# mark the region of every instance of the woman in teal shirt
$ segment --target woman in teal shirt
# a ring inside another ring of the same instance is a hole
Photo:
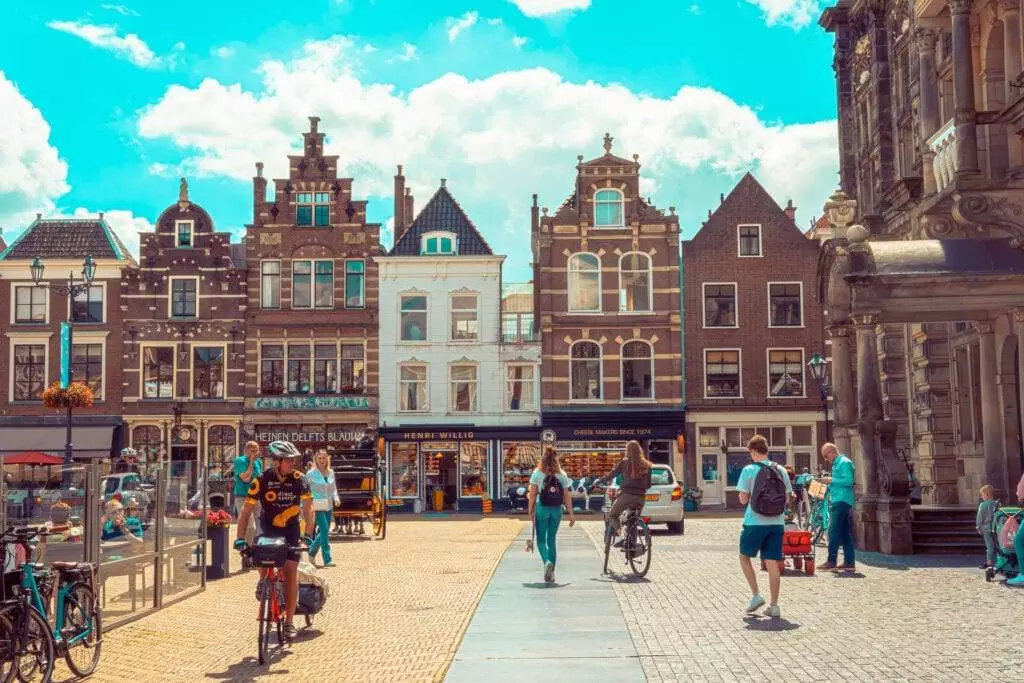
[[[571,527],[575,524],[570,491],[570,480],[560,465],[557,452],[553,446],[547,446],[540,462],[530,478],[528,495],[530,515],[536,529],[538,550],[545,567],[544,579],[546,583],[554,583],[554,571],[557,558],[556,547],[556,537],[564,506],[568,512]]]

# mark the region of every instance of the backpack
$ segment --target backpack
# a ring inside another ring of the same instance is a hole
[[[556,475],[547,474],[545,478],[543,485],[540,491],[540,504],[549,507],[559,507],[563,504],[564,498],[564,491],[562,483]]]
[[[788,496],[785,481],[776,466],[756,463],[760,467],[755,479],[750,499],[750,506],[757,513],[764,516],[775,516],[782,515],[786,510]]]

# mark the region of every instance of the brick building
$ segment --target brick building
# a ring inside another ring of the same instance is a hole
[[[246,230],[249,305],[246,311],[246,387],[244,436],[265,443],[282,437],[295,441],[299,447],[310,448],[356,441],[366,432],[376,430],[378,372],[377,267],[373,259],[382,253],[379,241],[380,225],[366,223],[366,202],[353,199],[351,178],[338,178],[338,156],[324,154],[324,133],[318,131],[319,118],[310,116],[310,130],[304,134],[303,154],[289,156],[289,176],[274,180],[271,196],[259,162],[253,182],[253,222]]]
[[[675,438],[683,430],[678,219],[671,208],[668,215],[640,196],[640,165],[635,154],[631,161],[612,155],[612,137],[605,135],[603,155],[586,163],[580,155],[573,191],[552,216],[538,208],[535,197],[532,213],[532,240],[536,307],[542,339],[542,425],[556,432],[569,476],[602,475],[620,458],[624,442],[635,437],[648,447],[653,460],[680,466]]]
[[[750,460],[744,445],[756,431],[770,440],[772,459],[800,470],[816,467],[819,447],[825,437],[820,391],[806,364],[816,351],[825,357],[821,308],[816,299],[817,242],[807,239],[795,223],[792,203],[781,209],[752,175],[746,174],[692,239],[683,242],[687,431],[686,479],[702,488],[704,505],[736,504],[735,484],[740,470]]]
[[[187,477],[194,484],[200,456],[208,455],[212,481],[230,476],[232,459],[237,455],[245,386],[244,316],[247,305],[245,262],[233,258],[229,233],[216,232],[212,217],[200,206],[190,200],[186,181],[182,178],[178,201],[162,211],[153,232],[140,235],[140,264],[125,269],[122,282],[123,352],[124,419],[127,427],[127,440],[140,454],[144,462],[154,462],[162,453],[172,461],[172,475]]]
[[[62,456],[65,446],[65,414],[44,407],[40,393],[60,377],[60,324],[70,319],[73,323],[72,380],[86,381],[94,391],[94,406],[75,410],[73,440],[76,457],[106,457],[119,447],[122,391],[120,369],[122,354],[121,272],[134,264],[126,249],[100,213],[99,219],[37,219],[0,254],[0,453],[7,455],[33,450]],[[50,285],[61,285],[71,274],[80,283],[84,257],[91,256],[97,267],[91,286],[71,302],[62,294],[34,284],[29,267],[37,256],[44,264],[43,281]]]

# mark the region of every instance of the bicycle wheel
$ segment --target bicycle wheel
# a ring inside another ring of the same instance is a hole
[[[13,679],[14,673],[13,663],[16,646],[16,640],[14,636],[14,629],[9,619],[5,616],[0,616],[0,681],[6,682]]]
[[[76,583],[70,590],[64,600],[64,617],[60,635],[67,644],[64,655],[68,666],[77,677],[84,677],[91,675],[95,670],[100,659],[102,643],[102,630],[101,615],[92,589],[83,583]]]
[[[53,635],[46,620],[36,609],[19,604],[4,611],[3,615],[12,624],[14,637],[12,639],[14,646],[11,650],[13,664],[5,679],[5,683],[16,680],[26,683],[37,681],[48,683],[52,677],[56,649]]]
[[[609,562],[609,557],[611,549],[612,533],[610,523],[606,520],[605,524],[604,545],[604,561],[602,574],[606,576],[609,572],[608,566]]]
[[[629,528],[627,532],[627,549],[626,556],[629,564],[636,578],[643,578],[649,570],[651,563],[651,536],[649,526],[640,517],[633,517],[628,522]]]
[[[265,587],[264,592],[261,597],[258,618],[258,663],[261,665],[265,663],[267,653],[269,649],[270,625],[270,599]]]

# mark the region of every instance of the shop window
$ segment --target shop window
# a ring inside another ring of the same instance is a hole
[[[741,440],[739,445],[744,448],[746,448],[748,443],[753,437],[755,435],[760,433],[760,430],[756,428],[751,428],[745,427],[740,429]]]
[[[792,436],[792,443],[797,446],[811,446],[813,442],[812,437],[812,428],[809,426],[794,426],[791,428]]]
[[[736,285],[727,283],[703,283],[704,309],[704,326],[709,328],[716,327],[726,327],[731,328],[737,326],[736,309]]]
[[[621,191],[614,189],[601,189],[594,194],[594,227],[607,227],[611,228],[623,226],[624,206],[624,197]]]
[[[578,341],[572,345],[570,353],[570,374],[571,400],[600,400],[602,396],[602,383],[601,350],[597,343],[590,341]]]
[[[348,308],[363,308],[365,304],[365,262],[362,260],[348,260],[345,264],[345,306]]]
[[[653,379],[654,373],[654,365],[653,350],[650,344],[644,341],[632,341],[624,343],[621,350],[621,367],[622,399],[654,399]]]
[[[536,366],[530,365],[515,364],[507,366],[507,394],[508,398],[507,409],[511,411],[529,411],[536,410],[536,376],[537,370]]]
[[[267,309],[275,309],[280,308],[281,296],[281,261],[263,261],[261,264],[261,307]]]
[[[399,410],[405,412],[423,412],[428,410],[427,375],[427,365],[401,365],[400,369],[399,392]]]
[[[450,403],[449,408],[451,412],[475,412],[479,410],[478,385],[478,369],[477,365],[461,364],[450,366]]]
[[[651,462],[656,464],[671,465],[671,442],[667,441],[650,441],[648,444],[648,458]]]
[[[174,370],[174,349],[169,347],[145,347],[143,354],[143,398],[160,399],[173,398]]]
[[[794,454],[794,471],[798,474],[806,472],[810,473],[811,463],[811,453],[807,452],[798,452]]]
[[[194,225],[192,221],[176,221],[176,248],[192,248],[194,244],[193,234],[194,230]]]
[[[224,399],[224,347],[193,347],[193,397],[199,399]]]
[[[784,451],[769,451],[769,459],[773,462],[778,464],[784,467],[787,465],[787,453]]]
[[[314,392],[320,394],[337,392],[337,347],[333,344],[315,344],[314,349]]]
[[[451,313],[451,341],[470,341],[479,339],[478,322],[478,298],[476,294],[461,294],[452,296]]]
[[[296,194],[296,225],[302,227],[325,227],[330,225],[330,192],[303,192]]]
[[[488,442],[461,442],[460,447],[459,459],[460,467],[460,496],[465,497],[482,497],[488,493],[488,473],[487,469],[488,455]]]
[[[175,318],[197,318],[197,296],[198,282],[197,278],[189,277],[185,278],[171,278],[171,316]]]
[[[719,478],[718,465],[718,454],[703,454],[701,460],[702,481],[709,482],[717,482]]]
[[[72,321],[76,323],[103,323],[104,295],[104,287],[100,285],[91,285],[75,295],[72,300],[71,307],[71,313]]]
[[[364,390],[365,364],[364,357],[364,346],[360,344],[342,344],[341,351],[341,392],[348,394],[361,394]]]
[[[601,312],[601,284],[600,261],[597,255],[590,253],[581,253],[570,256],[567,266],[568,288],[568,312]]]
[[[769,311],[771,327],[802,327],[802,285],[798,282],[793,283],[769,283]]]
[[[427,295],[411,294],[401,296],[400,327],[400,337],[402,341],[426,341],[427,319]]]
[[[15,323],[46,323],[47,301],[49,293],[48,288],[32,285],[18,285],[14,286],[15,294]]]
[[[744,451],[742,452],[731,452],[726,455],[726,485],[731,488],[735,488],[741,472],[744,467],[752,462],[748,452]]]
[[[718,447],[720,440],[720,429],[717,427],[700,427],[698,430],[698,443],[700,447]]]
[[[96,400],[102,400],[103,354],[103,344],[74,344],[72,358],[72,377],[75,382],[83,382],[90,387]]]
[[[743,440],[741,430],[738,428],[726,428],[726,446],[729,448],[737,448],[745,446],[745,441]]]
[[[46,346],[42,344],[20,344],[14,346],[13,354],[14,358],[13,401],[32,401],[39,400],[45,388],[46,366]]]
[[[738,398],[742,396],[741,389],[741,376],[740,351],[736,349],[730,350],[705,350],[705,376],[706,380],[705,393],[706,398]]]
[[[761,225],[739,225],[737,229],[738,233],[738,255],[741,257],[758,257],[762,256],[761,230]]]
[[[230,426],[218,425],[210,428],[207,439],[209,463],[210,479],[212,481],[229,479],[233,477],[233,462],[237,455],[237,439],[235,429]]]
[[[133,428],[131,432],[131,445],[137,452],[142,462],[147,463],[153,462],[159,459],[163,441],[160,428],[152,425],[140,425]]]
[[[769,445],[773,447],[785,447],[788,445],[786,435],[786,427],[773,427],[771,428],[764,428],[760,433],[766,436],[769,442]]]
[[[398,498],[415,498],[419,496],[419,476],[418,445],[413,443],[393,443],[390,448],[390,483],[391,495]]]
[[[309,394],[311,389],[310,360],[310,346],[304,342],[299,344],[288,344],[288,394]]]
[[[619,264],[619,310],[625,312],[648,312],[652,310],[652,292],[651,283],[652,279],[651,260],[647,254],[634,252],[622,255]]]
[[[769,397],[804,397],[804,355],[802,349],[769,349],[768,354],[768,373]]]
[[[284,346],[280,344],[261,344],[261,373],[260,394],[265,395],[279,395],[284,393],[284,379],[285,361]]]
[[[541,457],[541,447],[539,443],[533,442],[502,442],[503,462],[503,484],[499,493],[501,497],[509,497],[509,490],[528,486],[529,480]]]

